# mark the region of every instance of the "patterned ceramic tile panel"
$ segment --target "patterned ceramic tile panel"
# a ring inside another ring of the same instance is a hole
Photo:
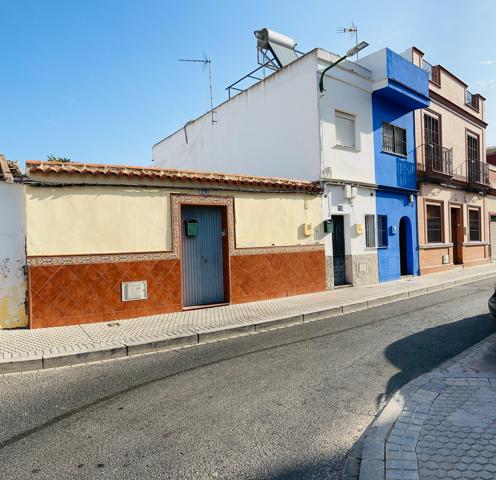
[[[154,261],[107,263],[67,265],[41,266],[29,267],[30,302],[31,316],[31,328],[68,325],[120,319],[157,314],[181,310],[181,273],[179,260],[160,260]],[[144,300],[125,302],[121,302],[121,282],[146,280],[148,287],[148,298]]]
[[[263,255],[244,255],[231,257],[231,285],[232,303],[239,303],[316,292],[326,290],[326,282],[325,259],[323,251],[310,251],[306,252],[282,253],[271,253]]]

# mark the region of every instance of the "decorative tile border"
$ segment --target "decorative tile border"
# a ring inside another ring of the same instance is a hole
[[[178,259],[181,239],[181,205],[188,205],[222,206],[227,207],[227,222],[228,226],[229,254],[232,255],[235,249],[234,240],[234,200],[232,197],[215,196],[188,195],[183,195],[171,194],[172,208],[172,235],[173,251],[177,253]]]
[[[27,257],[27,266],[31,267],[48,266],[78,265],[87,264],[118,263],[125,262],[148,261],[167,260],[176,259],[179,257],[172,251],[166,251],[162,252],[127,254],[114,254],[92,255],[59,256],[35,257]]]
[[[39,256],[32,256],[27,258],[28,267],[110,263],[167,260],[180,259],[181,225],[181,205],[199,205],[222,206],[227,207],[227,215],[229,246],[229,256],[235,256],[306,252],[324,250],[324,244],[243,248],[236,248],[235,243],[234,210],[234,197],[170,194],[172,214],[171,218],[172,242],[172,250],[168,251],[145,253],[107,254]]]
[[[288,253],[295,253],[315,251],[324,251],[324,245],[317,244],[315,245],[307,245],[285,246],[262,247],[246,248],[237,248],[230,254],[234,256],[251,255],[271,254]]]

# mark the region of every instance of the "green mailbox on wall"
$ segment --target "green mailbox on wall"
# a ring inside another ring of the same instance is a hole
[[[326,219],[328,220],[324,220],[324,233],[333,233],[333,223],[332,219]]]
[[[194,237],[198,235],[198,221],[195,219],[190,219],[185,221],[185,233],[187,237]]]

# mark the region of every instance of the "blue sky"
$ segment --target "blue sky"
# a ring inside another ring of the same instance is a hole
[[[2,39],[0,43],[0,152],[14,160],[45,159],[49,153],[82,162],[150,165],[152,144],[209,108],[207,72],[199,65],[178,63],[180,57],[202,57],[204,51],[213,61],[214,100],[218,103],[226,99],[225,87],[256,66],[254,30],[265,26],[293,37],[303,52],[318,46],[341,54],[353,44],[349,34],[338,34],[336,30],[353,22],[359,26],[359,38],[370,43],[369,52],[388,46],[399,53],[413,44],[424,51],[430,64],[442,64],[487,98],[487,145],[496,145],[496,49],[493,42],[496,0],[449,0],[397,2],[355,0],[351,2],[310,0],[303,2],[271,0],[227,1],[87,0],[0,0]]]

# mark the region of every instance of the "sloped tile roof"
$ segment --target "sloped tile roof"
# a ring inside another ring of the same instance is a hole
[[[242,186],[276,188],[291,191],[320,192],[320,185],[316,182],[269,177],[265,177],[220,173],[158,168],[103,164],[92,164],[65,162],[33,161],[26,161],[26,175],[32,174],[82,176],[95,176],[132,178],[158,180],[163,180],[171,182],[184,182],[205,183],[213,185],[238,185]]]

